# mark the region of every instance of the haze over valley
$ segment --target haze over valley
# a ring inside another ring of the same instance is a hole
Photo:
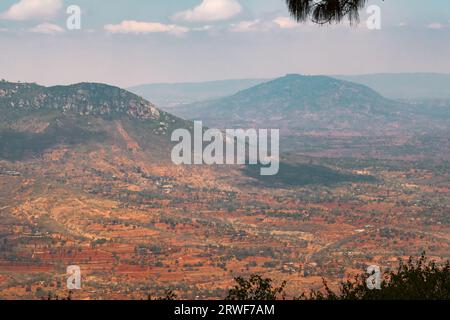
[[[413,284],[401,286],[393,298],[408,296],[410,288],[417,298],[448,296],[449,271],[443,266],[444,279],[433,273],[450,259],[450,105],[450,6],[448,0],[418,1],[190,0],[170,1],[0,0],[0,147],[0,300],[138,300],[167,299],[211,300],[248,292],[247,281],[258,279],[272,284],[278,298],[295,299],[314,289],[326,293],[324,282],[332,291],[357,275],[367,276],[367,267],[376,266],[383,272],[397,269],[399,260],[425,255],[437,264],[425,271],[440,287],[411,271]],[[371,297],[389,297],[362,282],[360,288]],[[271,175],[261,174],[274,167]]]
[[[183,298],[221,298],[236,274],[264,273],[275,279],[289,279],[288,292],[294,295],[298,289],[314,287],[323,275],[333,283],[370,262],[390,267],[398,256],[407,256],[425,250],[432,256],[443,258],[448,256],[448,144],[449,109],[441,106],[439,117],[417,106],[385,98],[366,86],[320,76],[289,75],[247,89],[228,97],[175,108],[179,116],[191,119],[202,119],[208,125],[222,127],[278,127],[282,129],[282,149],[280,173],[273,177],[261,177],[253,166],[176,166],[170,161],[171,133],[176,128],[192,129],[192,123],[160,110],[150,102],[125,90],[101,84],[84,83],[70,86],[44,87],[33,84],[0,82],[0,103],[2,117],[0,123],[0,203],[2,247],[0,258],[2,298],[36,298],[65,292],[62,283],[66,265],[80,265],[84,272],[85,291],[75,293],[77,298],[143,298],[150,292],[162,295],[169,287]]]

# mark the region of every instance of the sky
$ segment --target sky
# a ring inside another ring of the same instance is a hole
[[[0,77],[9,81],[35,82],[45,85],[67,84],[81,82],[99,82],[126,87],[148,83],[175,82],[189,82],[244,78],[272,78],[290,73],[311,74],[352,74],[418,72],[450,73],[450,0],[368,0],[367,7],[375,5],[380,7],[381,30],[369,30],[367,21],[371,15],[365,9],[360,12],[360,24],[351,26],[347,24],[319,26],[312,23],[297,24],[290,17],[284,0],[0,0]],[[80,8],[81,29],[70,30],[67,26],[67,8],[74,5]]]

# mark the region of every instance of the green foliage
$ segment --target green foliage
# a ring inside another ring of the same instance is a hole
[[[230,289],[229,293],[226,300],[252,300],[269,301],[273,300],[284,299],[284,289],[286,285],[284,281],[280,287],[274,287],[271,279],[267,278],[263,278],[259,275],[252,275],[249,279],[245,279],[241,277],[235,278],[236,284],[234,288]]]
[[[36,295],[42,299],[40,300],[57,301],[71,301],[72,299],[73,292],[72,291],[68,291],[67,295],[61,297],[53,292],[49,290],[45,296],[45,290],[41,289],[43,288],[38,287],[36,291]]]
[[[435,261],[431,261],[423,254],[418,258],[410,257],[407,262],[400,261],[398,269],[390,271],[386,271],[383,276],[380,289],[369,289],[367,285],[367,280],[371,276],[367,274],[357,275],[354,279],[341,283],[338,292],[333,292],[324,279],[324,289],[319,291],[313,290],[308,294],[303,293],[297,300],[450,300],[450,261],[443,265],[438,265]],[[259,275],[252,275],[248,280],[241,277],[235,278],[236,284],[229,292],[227,300],[270,300],[285,299],[285,294],[284,289],[287,283],[286,281],[279,287],[273,287],[273,279],[263,278]]]
[[[259,180],[269,186],[285,185],[294,186],[301,186],[313,184],[330,185],[346,182],[376,182],[375,178],[371,176],[342,173],[324,166],[309,164],[290,164],[283,162],[280,165],[280,169],[278,174],[273,176],[261,176],[259,165],[248,166],[244,169],[244,173],[249,176]]]
[[[165,301],[170,301],[177,300],[177,295],[171,290],[167,290],[162,297],[157,298],[155,299],[154,300],[150,294],[147,298],[147,300]]]
[[[381,285],[381,289],[370,290],[366,283],[367,280],[370,275],[357,275],[353,281],[349,280],[340,284],[340,288],[338,293],[333,292],[324,281],[325,291],[311,291],[309,296],[303,295],[299,299],[318,300],[450,300],[450,263],[448,262],[442,266],[437,265],[436,261],[430,261],[423,253],[420,258],[414,259],[412,256],[406,263],[401,261],[397,270],[385,272]]]
[[[25,132],[19,132],[11,130],[0,131],[0,159],[4,159],[12,161],[22,160],[28,156],[40,156],[45,150],[62,143],[69,145],[74,145],[92,141],[102,141],[106,138],[104,132],[91,132],[75,126],[69,126],[61,127],[56,125],[52,125],[43,132],[39,133]]]

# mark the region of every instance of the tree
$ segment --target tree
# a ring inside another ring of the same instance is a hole
[[[351,23],[358,22],[359,20],[359,10],[363,8],[367,1],[368,0],[290,0],[286,0],[289,10],[294,18],[296,18],[298,22],[304,22],[310,19],[314,22],[320,24],[325,24],[334,22],[338,23],[347,17]]]
[[[155,299],[153,299],[151,295],[149,295],[147,296],[147,300],[167,301],[171,301],[176,300],[178,299],[177,295],[171,290],[166,290],[163,296]]]
[[[307,297],[304,293],[299,299],[316,300],[450,300],[450,263],[448,262],[444,265],[438,266],[435,261],[429,261],[424,254],[419,258],[415,259],[411,257],[406,263],[400,261],[399,266],[397,270],[385,272],[380,290],[370,290],[366,283],[369,275],[357,275],[354,280],[341,283],[339,293],[333,292],[324,281],[325,291],[312,291]]]
[[[284,281],[280,287],[274,287],[271,279],[267,278],[263,278],[259,275],[252,275],[248,280],[241,277],[235,278],[236,284],[234,288],[230,289],[226,300],[251,301],[255,300],[264,301],[271,301],[280,299],[284,299],[284,290],[286,283]]]
[[[400,261],[397,270],[385,271],[381,284],[381,289],[376,289],[372,290],[368,288],[366,281],[370,275],[365,274],[356,276],[354,280],[350,280],[341,283],[338,292],[331,290],[324,279],[324,289],[319,291],[312,290],[309,294],[303,293],[297,300],[450,300],[450,262],[439,265],[434,261],[430,261],[424,253],[418,258],[410,257],[407,262]],[[235,279],[236,285],[229,292],[227,300],[276,300],[285,298],[285,294],[284,290],[286,283],[284,281],[280,287],[273,287],[271,278],[263,278],[259,275],[252,275],[248,280],[240,277]]]

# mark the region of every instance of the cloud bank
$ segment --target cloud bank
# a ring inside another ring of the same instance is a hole
[[[55,24],[47,23],[43,23],[27,30],[34,33],[48,34],[52,35],[64,32],[64,29],[61,27]]]
[[[143,22],[132,20],[125,20],[118,24],[109,24],[104,26],[104,29],[108,32],[118,34],[138,34],[161,33],[166,33],[176,35],[181,35],[190,31],[188,28],[172,24],[165,24],[157,22]]]

